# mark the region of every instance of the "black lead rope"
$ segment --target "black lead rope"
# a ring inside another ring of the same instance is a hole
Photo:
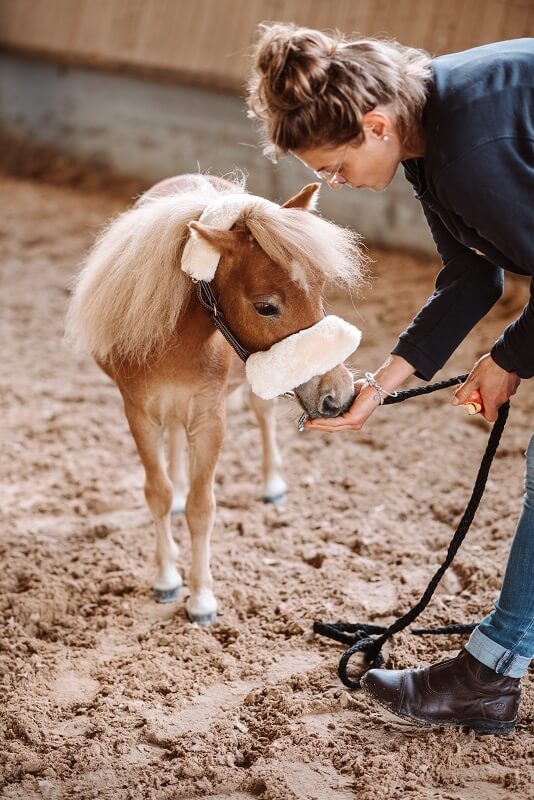
[[[383,666],[384,662],[381,650],[386,641],[395,634],[405,629],[419,616],[429,603],[442,577],[452,562],[470,527],[484,492],[490,468],[498,446],[509,413],[509,401],[499,408],[498,418],[491,431],[469,502],[449,545],[446,557],[430,581],[419,601],[406,613],[388,627],[359,623],[327,623],[315,620],[313,628],[314,632],[349,646],[340,659],[338,673],[342,682],[351,689],[360,688],[361,675],[355,680],[349,676],[347,670],[350,659],[357,653],[363,653],[368,663],[367,669]],[[394,404],[413,397],[429,393],[455,385],[463,383],[468,375],[462,375],[448,380],[411,390],[400,392],[394,397],[386,397],[384,404]],[[435,629],[415,629],[411,632],[420,635],[445,633],[468,633],[476,626],[456,624]]]

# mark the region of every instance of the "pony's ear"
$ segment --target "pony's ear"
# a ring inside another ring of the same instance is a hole
[[[306,185],[298,193],[283,204],[283,208],[298,208],[311,211],[315,209],[318,201],[318,197],[321,184],[319,183],[314,183]]]
[[[205,241],[221,255],[230,253],[234,250],[237,243],[238,236],[237,232],[221,229],[204,224],[198,221],[191,221],[188,225],[192,238],[199,238]]]

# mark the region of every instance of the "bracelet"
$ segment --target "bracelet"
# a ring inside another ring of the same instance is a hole
[[[374,388],[378,394],[380,405],[383,405],[384,401],[384,395],[392,397],[397,397],[398,393],[397,391],[390,392],[377,382],[373,374],[367,371],[364,375],[366,384]]]

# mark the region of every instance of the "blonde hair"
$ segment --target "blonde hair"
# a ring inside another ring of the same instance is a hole
[[[193,291],[193,282],[180,268],[182,252],[189,232],[187,223],[200,217],[203,210],[221,194],[202,176],[198,176],[196,186],[186,193],[178,192],[143,200],[111,222],[101,234],[89,254],[76,282],[67,317],[66,337],[71,344],[90,353],[99,361],[125,360],[138,365],[144,364],[154,352],[162,352],[171,337]],[[357,234],[303,210],[268,205],[258,197],[250,196],[250,207],[243,209],[242,221],[259,245],[270,258],[291,269],[295,259],[312,276],[316,270],[330,281],[356,287],[363,279],[367,259]],[[245,192],[242,179],[229,190]]]
[[[70,344],[93,355],[99,361],[106,362],[111,356],[141,364],[145,362],[153,350],[162,347],[168,340],[186,306],[193,289],[192,281],[180,268],[180,258],[188,233],[187,222],[199,218],[205,207],[217,197],[217,192],[206,180],[197,189],[181,194],[171,194],[142,201],[113,220],[102,232],[93,246],[77,279],[67,314],[66,337]]]
[[[349,39],[336,32],[332,34],[284,23],[259,25],[260,35],[255,48],[253,70],[248,85],[249,116],[262,122],[265,139],[265,152],[275,158],[278,154],[315,147],[336,146],[363,139],[362,116],[381,104],[393,108],[398,134],[403,144],[408,144],[419,128],[431,80],[431,58],[425,51],[401,45],[398,41],[373,38]]]

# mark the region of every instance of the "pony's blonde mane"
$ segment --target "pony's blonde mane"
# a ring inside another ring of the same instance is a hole
[[[163,345],[175,328],[193,289],[191,279],[180,270],[180,257],[188,234],[187,223],[199,217],[206,206],[220,195],[207,180],[201,179],[191,191],[169,194],[143,201],[115,219],[103,230],[89,254],[77,280],[67,316],[66,336],[71,344],[90,353],[98,360],[104,362],[111,356],[142,364],[158,346]]]
[[[111,358],[141,364],[157,349],[165,346],[187,304],[193,290],[192,280],[180,268],[181,255],[188,235],[187,223],[200,217],[204,209],[221,194],[208,181],[200,177],[195,188],[145,200],[114,219],[101,234],[89,254],[76,283],[67,316],[67,338],[72,344],[89,352],[101,363]],[[284,209],[251,197],[251,206],[240,216],[259,245],[271,259],[289,268],[296,261],[312,276],[314,270],[337,282],[354,285],[361,281],[365,262],[359,237],[349,229],[343,229],[311,213],[296,209]],[[233,191],[244,191],[243,184],[235,184]]]

